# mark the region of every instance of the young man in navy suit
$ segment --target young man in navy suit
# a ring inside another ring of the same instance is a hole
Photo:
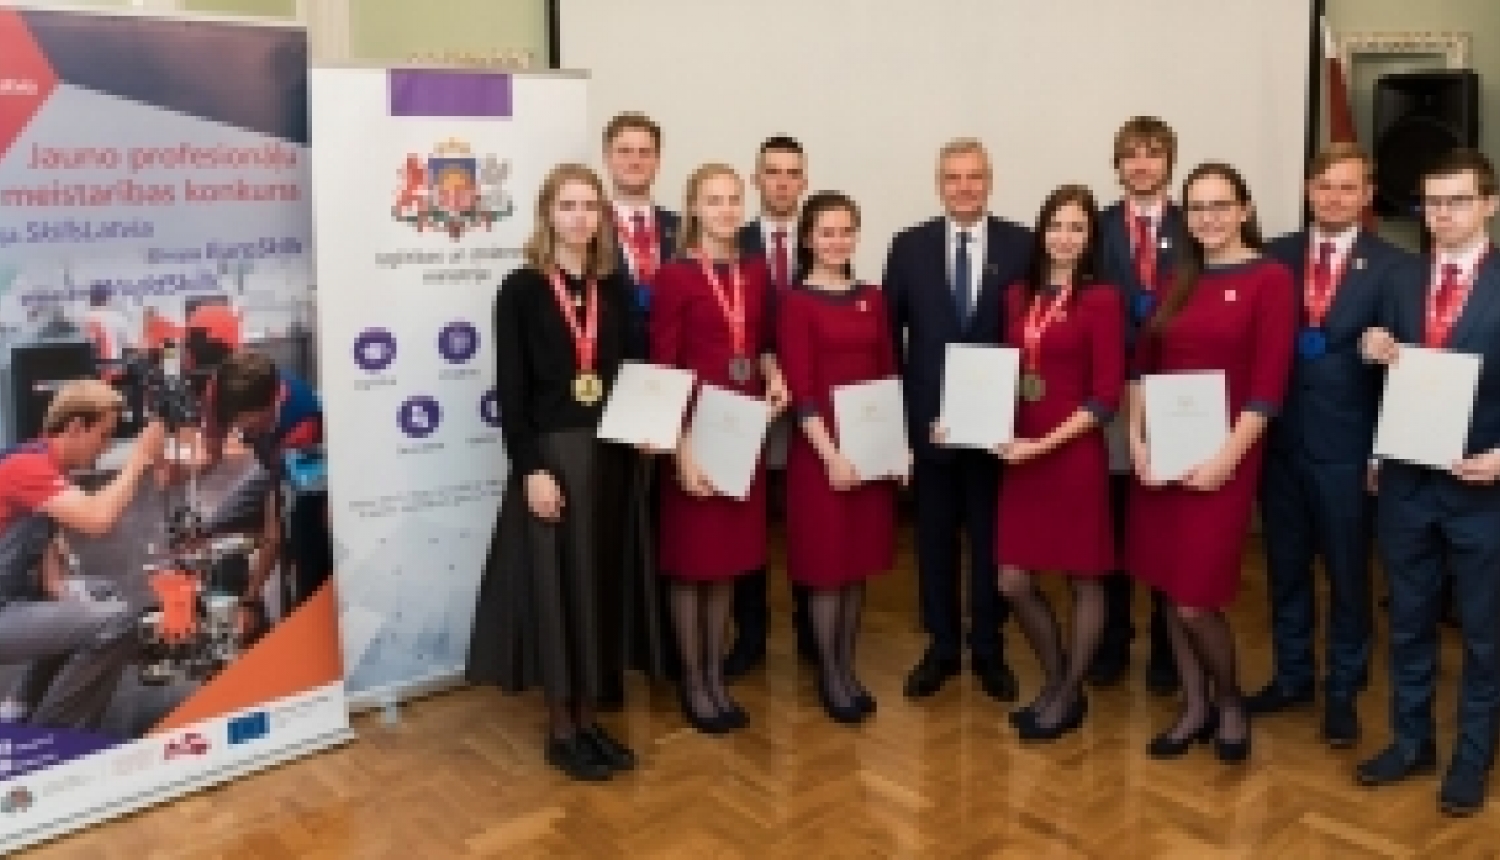
[[[629,272],[636,287],[636,305],[632,328],[631,356],[644,359],[646,353],[646,322],[650,300],[650,284],[661,263],[675,256],[679,215],[653,203],[652,190],[659,168],[662,137],[660,127],[646,115],[634,112],[617,114],[606,126],[603,135],[603,159],[611,187],[611,224],[614,228],[619,264]]]
[[[966,537],[968,550],[968,641],[974,671],[987,695],[1006,702],[1016,697],[1016,679],[1003,658],[1001,627],[1009,611],[999,592],[995,546],[999,460],[988,452],[940,447],[931,442],[940,406],[946,348],[951,344],[999,345],[1003,291],[1023,277],[1031,245],[1028,229],[986,213],[993,180],[988,155],[979,141],[961,138],[942,147],[936,178],[946,214],[899,233],[890,245],[883,282],[905,389],[908,430],[915,456],[914,485],[921,616],[930,643],[906,681],[905,694],[913,699],[934,695],[960,669],[964,635],[960,548]]]
[[[761,143],[752,180],[760,198],[760,215],[743,226],[738,237],[740,254],[766,258],[775,290],[785,289],[794,279],[797,217],[807,184],[805,151],[799,141],[787,136],[773,136]],[[733,604],[736,639],[725,660],[724,675],[731,680],[742,676],[764,664],[769,631],[769,606],[767,572],[763,569],[735,578]],[[771,469],[771,507],[784,510],[784,473],[787,426],[779,422],[771,426],[766,445],[766,460]],[[806,588],[793,584],[794,618],[799,656],[809,662],[816,662],[817,650],[806,612]]]
[[[1332,747],[1351,747],[1360,737],[1354,698],[1366,685],[1372,641],[1370,564],[1374,502],[1366,491],[1370,457],[1381,396],[1382,372],[1359,356],[1359,339],[1365,330],[1382,326],[1393,281],[1410,262],[1409,255],[1360,228],[1360,221],[1373,196],[1373,164],[1368,156],[1354,144],[1334,144],[1317,156],[1310,167],[1306,191],[1314,222],[1309,229],[1272,240],[1266,251],[1291,269],[1303,296],[1295,365],[1282,410],[1272,423],[1260,494],[1262,525],[1271,607],[1274,672],[1269,684],[1245,701],[1250,714],[1268,714],[1313,703],[1316,684],[1315,634],[1317,629],[1314,563],[1319,557],[1328,582],[1323,736]]]
[[[603,131],[603,160],[611,190],[609,221],[615,232],[618,264],[631,275],[635,296],[626,357],[643,361],[648,355],[648,321],[652,280],[663,262],[675,255],[680,216],[653,203],[652,188],[659,171],[662,135],[659,125],[642,113],[624,112],[612,118]],[[652,595],[607,594],[605,604],[625,606],[624,601],[642,600],[650,609],[645,617],[657,619],[665,655],[642,654],[638,643],[649,638],[636,636],[631,631],[606,628],[603,635],[620,645],[617,651],[607,651],[599,705],[602,710],[619,710],[624,700],[623,674],[626,663],[635,663],[649,672],[675,673],[677,661],[666,603],[666,589]],[[656,510],[652,457],[640,454],[631,473],[631,503],[624,519],[626,555],[655,570]],[[638,614],[622,610],[620,617],[632,618]],[[644,581],[639,577],[626,577],[626,582]],[[654,575],[643,580],[656,582]]]
[[[1150,315],[1162,290],[1169,284],[1176,258],[1175,242],[1182,225],[1181,211],[1168,197],[1177,146],[1175,131],[1158,117],[1140,116],[1127,120],[1116,133],[1112,160],[1125,197],[1100,213],[1099,271],[1105,280],[1120,289],[1127,309],[1126,344],[1133,347],[1138,329]],[[1113,686],[1128,670],[1133,633],[1133,578],[1125,571],[1115,571],[1106,579],[1106,627],[1090,672],[1090,682],[1097,686]],[[1178,686],[1177,673],[1160,595],[1152,594],[1151,643],[1146,675],[1147,688],[1158,695],[1171,695]],[[1111,485],[1117,542],[1123,550],[1125,507],[1132,471],[1122,417],[1108,426],[1112,478]]]
[[[1483,807],[1488,773],[1495,755],[1497,717],[1500,713],[1500,259],[1493,254],[1487,231],[1500,203],[1495,171],[1489,159],[1474,150],[1455,150],[1426,170],[1420,184],[1424,220],[1432,240],[1432,252],[1399,276],[1388,312],[1388,326],[1367,331],[1360,346],[1365,358],[1380,364],[1396,363],[1409,344],[1480,356],[1482,364],[1463,458],[1442,469],[1390,460],[1379,462],[1376,531],[1382,566],[1389,580],[1393,743],[1380,753],[1357,767],[1357,781],[1370,786],[1392,783],[1437,768],[1433,708],[1439,650],[1440,587],[1445,577],[1451,577],[1464,655],[1458,695],[1454,751],[1439,792],[1439,807],[1448,815],[1471,815]]]

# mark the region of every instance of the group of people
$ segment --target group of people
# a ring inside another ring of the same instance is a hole
[[[1355,771],[1364,785],[1391,783],[1436,767],[1432,710],[1442,583],[1451,583],[1464,649],[1458,734],[1439,798],[1445,812],[1467,815],[1482,807],[1500,712],[1500,290],[1500,262],[1489,258],[1488,226],[1498,207],[1495,169],[1480,153],[1458,149],[1423,174],[1420,199],[1432,250],[1419,258],[1380,240],[1362,225],[1372,194],[1372,159],[1352,144],[1332,144],[1308,166],[1309,228],[1264,243],[1245,179],[1228,163],[1198,164],[1171,195],[1178,141],[1162,119],[1135,116],[1118,129],[1112,155],[1124,197],[1101,212],[1090,189],[1067,184],[1048,195],[1031,229],[987,213],[994,175],[982,143],[960,138],[939,151],[935,182],[945,212],[894,237],[879,285],[855,278],[851,263],[860,229],[860,207],[838,191],[808,195],[805,152],[795,139],[775,136],[760,146],[752,179],[762,212],[745,223],[745,182],[729,165],[705,164],[689,177],[681,217],[652,202],[662,131],[646,115],[625,113],[603,130],[604,181],[585,165],[559,165],[542,186],[524,266],[507,277],[495,300],[497,377],[511,471],[476,612],[469,677],[516,691],[540,684],[550,712],[546,759],[574,779],[599,780],[636,765],[636,755],[600,725],[598,714],[619,706],[627,666],[674,677],[686,721],[705,733],[731,732],[749,723],[729,684],[766,659],[768,486],[781,486],[799,654],[815,667],[820,700],[832,720],[858,724],[876,711],[876,698],[859,679],[856,657],[865,582],[893,565],[897,483],[912,483],[921,620],[930,643],[904,686],[913,700],[935,695],[968,661],[984,692],[1002,702],[1019,696],[1004,655],[1002,627],[1013,614],[1043,673],[1040,689],[1009,717],[1021,740],[1051,741],[1086,721],[1087,687],[1117,684],[1128,672],[1135,582],[1152,594],[1147,688],[1182,700],[1176,720],[1148,744],[1149,756],[1173,759],[1206,742],[1225,763],[1251,754],[1251,719],[1315,702],[1316,563],[1329,582],[1321,734],[1334,747],[1354,746],[1361,734],[1354,701],[1366,684],[1372,643],[1371,552],[1378,547],[1389,593],[1393,740]],[[593,434],[615,376],[626,359],[692,370],[697,381],[761,399],[789,430],[783,482],[758,472],[746,499],[720,494],[694,460],[687,433],[674,451],[632,450],[598,441]],[[1485,356],[1466,457],[1445,470],[1371,458],[1385,369],[1413,345]],[[1177,480],[1152,473],[1141,379],[1184,371],[1220,371],[1227,384],[1230,433],[1219,451]],[[941,410],[945,354],[954,343],[1014,347],[1022,355],[1014,441],[989,452],[947,446]],[[900,480],[861,476],[841,450],[831,397],[840,386],[897,376],[903,381],[912,454]],[[1276,668],[1262,689],[1244,694],[1227,608],[1238,592],[1245,544],[1258,503],[1263,528]],[[1067,634],[1037,581],[1040,574],[1063,575],[1073,594]]]

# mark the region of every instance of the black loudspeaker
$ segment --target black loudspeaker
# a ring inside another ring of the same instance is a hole
[[[1376,80],[1373,109],[1376,173],[1375,211],[1382,216],[1418,216],[1419,180],[1424,170],[1437,158],[1456,148],[1477,148],[1479,144],[1479,78],[1472,70],[1438,70],[1384,75]]]
[[[14,422],[13,437],[17,442],[32,439],[40,434],[46,411],[56,390],[68,381],[97,377],[97,370],[93,345],[89,341],[42,342],[15,347],[11,354],[11,412]]]

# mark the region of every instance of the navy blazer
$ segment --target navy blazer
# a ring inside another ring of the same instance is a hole
[[[1500,259],[1493,253],[1486,258],[1462,312],[1451,331],[1446,349],[1481,356],[1482,364],[1465,452],[1467,457],[1500,447]],[[1500,485],[1468,484],[1446,472],[1387,459],[1380,467],[1380,494],[1408,495],[1427,477],[1437,480],[1446,502],[1455,509],[1500,509]],[[1401,344],[1420,345],[1423,341],[1427,291],[1433,258],[1424,256],[1401,269],[1391,299],[1389,330]]]
[[[892,241],[886,262],[883,283],[896,354],[903,379],[910,442],[917,456],[941,460],[952,458],[953,452],[930,444],[930,426],[939,413],[946,346],[956,343],[998,345],[1002,342],[1003,294],[1009,285],[1024,278],[1031,249],[1031,232],[1021,225],[990,215],[986,223],[985,254],[978,297],[968,323],[960,322],[948,276],[947,218],[939,217],[902,231]]]
[[[764,257],[766,253],[760,222],[758,218],[751,220],[741,227],[738,236],[738,249],[741,255],[748,257]]]
[[[1269,445],[1285,452],[1300,450],[1316,461],[1364,465],[1370,456],[1383,386],[1383,367],[1364,361],[1359,352],[1359,337],[1370,327],[1388,327],[1389,298],[1394,292],[1396,279],[1413,258],[1408,253],[1362,229],[1355,241],[1322,328],[1327,338],[1327,351],[1317,359],[1297,356],[1281,412],[1271,423]],[[1308,255],[1309,234],[1304,231],[1280,237],[1269,243],[1265,253],[1289,267],[1299,292],[1304,289]],[[1308,326],[1305,301],[1299,300],[1299,330]]]
[[[627,239],[616,230],[616,266],[627,275],[633,286],[635,300],[630,327],[630,334],[627,345],[627,358],[644,360],[649,352],[647,323],[650,301],[650,285],[637,281],[631,269],[625,250]],[[677,214],[658,206],[654,206],[656,230],[659,247],[659,260],[663,263],[676,257],[680,219]],[[609,222],[612,230],[616,225],[611,211]]]
[[[1126,223],[1127,211],[1125,201],[1121,200],[1104,209],[1100,214],[1096,259],[1096,267],[1101,282],[1115,285],[1120,289],[1127,312],[1127,344],[1133,344],[1136,332],[1144,320],[1137,318],[1136,312],[1138,296],[1148,291],[1140,281],[1132,253],[1131,226]],[[1160,288],[1164,288],[1175,267],[1177,256],[1177,244],[1183,234],[1182,211],[1176,204],[1169,201],[1164,206],[1161,223],[1157,229],[1157,251],[1156,270]]]

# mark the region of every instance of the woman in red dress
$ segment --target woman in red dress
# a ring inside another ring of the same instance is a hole
[[[1102,576],[1113,569],[1116,563],[1109,498],[1109,457],[1103,429],[1118,406],[1125,375],[1124,312],[1118,290],[1096,282],[1093,264],[1098,215],[1091,191],[1076,185],[1059,188],[1046,200],[1038,218],[1027,281],[1013,285],[1006,296],[1003,329],[1006,345],[1022,350],[1021,398],[1016,411],[1016,439],[996,452],[1007,464],[999,495],[997,539],[1000,583],[1045,674],[1045,683],[1033,703],[1014,713],[1013,720],[1023,740],[1051,740],[1079,727],[1088,707],[1081,688],[1102,634],[1105,609]],[[1067,573],[1073,594],[1071,642],[1066,651],[1051,606],[1036,587],[1035,572],[1044,570]]]
[[[1147,752],[1158,759],[1181,756],[1193,742],[1214,739],[1219,759],[1228,762],[1244,761],[1250,750],[1249,728],[1237,676],[1233,634],[1223,610],[1234,599],[1239,583],[1242,557],[1262,462],[1264,432],[1283,396],[1291,367],[1297,312],[1292,277],[1284,266],[1260,255],[1261,239],[1245,181],[1231,166],[1211,163],[1199,166],[1184,181],[1185,251],[1169,291],[1143,332],[1134,357],[1133,376],[1191,371],[1221,371],[1226,379],[1231,432],[1219,452],[1175,482],[1159,481],[1152,473],[1146,439],[1147,430],[1139,383],[1129,386],[1129,430],[1137,480],[1132,489],[1126,543],[1126,565],[1133,575],[1161,591],[1173,606],[1168,619],[1185,698],[1175,725],[1152,741]]]
[[[883,297],[878,287],[854,281],[850,264],[859,225],[859,210],[846,195],[824,191],[807,199],[798,227],[797,284],[779,295],[777,318],[777,347],[792,400],[793,415],[801,432],[794,435],[787,456],[787,566],[792,582],[809,587],[809,610],[819,651],[819,691],[824,708],[835,721],[858,724],[876,709],[875,701],[855,675],[855,653],[866,579],[891,568],[894,558],[895,518],[895,481],[862,478],[840,449],[833,418],[832,395],[836,387],[891,377],[897,373]]]
[[[649,332],[651,362],[692,371],[697,381],[752,397],[766,397],[773,415],[785,408],[787,397],[776,360],[770,352],[769,274],[764,261],[737,259],[737,234],[743,222],[743,183],[732,167],[710,164],[699,168],[688,181],[680,258],[663,265],[656,276]],[[659,564],[670,581],[670,605],[681,657],[682,710],[689,722],[700,731],[718,734],[748,725],[746,713],[729,697],[722,672],[725,638],[734,577],[763,567],[767,556],[765,479],[758,469],[748,497],[742,500],[719,494],[693,459],[685,433],[674,458],[676,480],[662,480],[660,494]]]

